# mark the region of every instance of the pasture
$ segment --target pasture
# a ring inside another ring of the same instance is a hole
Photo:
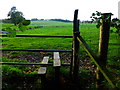
[[[72,48],[72,38],[59,38],[33,37],[2,37],[2,48],[5,49],[41,49],[60,50],[71,50]],[[33,28],[23,31],[25,32],[20,31],[16,31],[17,33],[17,35],[68,35],[72,36],[73,32],[73,25],[72,23],[68,23],[53,21],[32,21],[28,28],[40,26],[39,28]],[[112,75],[118,77],[115,81],[119,86],[120,82],[120,77],[118,76],[120,73],[118,69],[120,69],[120,58],[119,54],[120,46],[119,48],[120,43],[119,41],[120,37],[115,33],[110,33],[109,47],[108,54],[108,64],[110,72],[114,73],[116,75]],[[81,35],[85,40],[93,51],[93,52],[97,54],[98,53],[99,41],[99,28],[98,30],[93,22],[93,24],[87,23],[81,23],[80,26],[80,33]],[[28,52],[21,52],[13,51],[11,52],[3,52],[3,62],[27,62],[26,60],[27,57],[23,58],[22,57],[23,56],[29,55],[28,57],[30,60],[29,56],[30,56],[34,57],[34,55],[35,53],[35,57],[36,57],[37,57],[38,53]],[[88,56],[82,47],[82,45],[80,45],[80,59],[83,60]],[[82,74],[86,77],[85,81],[87,78],[87,74],[86,76],[87,71],[83,69],[79,72],[83,72]],[[2,28],[4,28],[9,26],[12,24],[4,24],[6,23],[2,24]],[[21,68],[22,70],[26,67],[21,67],[16,71],[20,72]],[[61,53],[61,57],[64,54],[68,55],[70,53]],[[25,72],[28,72],[29,70],[30,69],[26,68]],[[92,84],[87,86],[91,87],[95,87]],[[51,53],[38,52],[40,53],[49,54]],[[64,73],[68,72],[66,70],[65,72],[63,68],[63,73]],[[110,28],[113,30],[114,32],[114,28]],[[20,55],[21,57],[22,58],[18,58]],[[93,62],[89,62],[90,64]],[[38,59],[39,58],[35,58],[36,59]],[[5,72],[4,74],[6,75]],[[16,28],[15,26],[14,28]],[[28,61],[29,63],[29,60]]]
[[[13,37],[15,38],[9,37],[3,37],[2,48],[7,49],[52,49],[71,50],[72,46],[72,39],[70,38],[51,38],[27,37]],[[71,35],[72,37],[73,29],[72,23],[68,23],[52,21],[34,21],[27,27],[43,26],[39,28],[37,28],[26,30],[24,32],[20,31],[17,31],[17,35]],[[96,28],[95,24],[89,24],[81,23],[80,28],[81,36],[83,36],[83,37],[92,49],[93,50],[97,53],[99,44],[99,29]],[[111,56],[110,59],[112,59],[115,55],[115,57],[118,56],[119,48],[119,37],[116,33],[112,33],[110,34],[109,47],[109,56]],[[11,24],[2,24],[3,28],[10,25]],[[111,29],[114,30],[114,28]]]

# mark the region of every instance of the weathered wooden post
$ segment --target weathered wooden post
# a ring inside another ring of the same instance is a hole
[[[54,52],[54,61],[53,65],[55,69],[55,81],[56,85],[54,86],[59,87],[60,75],[60,69],[61,63],[60,59],[59,52]]]
[[[102,19],[101,20],[100,33],[99,48],[98,55],[99,53],[99,59],[98,59],[100,63],[101,63],[104,68],[106,67],[107,57],[108,48],[109,40],[109,33],[110,29],[111,15],[113,14],[109,13],[105,13],[101,14]],[[103,75],[102,74],[98,69],[97,67],[97,72],[96,76],[97,80],[97,88],[103,88],[104,84],[103,86],[102,82],[104,79]]]
[[[74,15],[73,28],[73,46],[71,47],[73,47],[72,51],[72,55],[71,68],[71,74],[73,81],[77,81],[78,79],[79,63],[79,58],[78,60],[79,54],[79,41],[77,40],[77,36],[80,34],[79,29],[79,20],[77,19],[78,15],[78,10],[75,10]]]

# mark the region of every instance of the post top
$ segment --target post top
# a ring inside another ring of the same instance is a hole
[[[78,16],[78,10],[77,8],[74,12],[74,20],[77,20]]]
[[[114,15],[111,13],[101,13],[101,15]]]

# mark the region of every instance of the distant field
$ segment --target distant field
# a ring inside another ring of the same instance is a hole
[[[32,20],[31,25],[36,25],[49,26],[63,26],[61,25],[66,26],[67,25],[71,25],[71,22],[66,22],[68,23],[63,22],[53,21],[33,21]]]
[[[72,48],[72,39],[70,38],[51,38],[27,37],[16,37],[12,38],[8,37],[2,37],[3,41],[2,44],[4,49],[54,49],[52,50],[56,49],[71,50]],[[36,35],[72,35],[73,28],[73,24],[72,23],[68,23],[53,21],[33,21],[30,26],[27,27],[43,26],[44,27],[32,29],[28,30],[23,31],[25,32],[19,31],[17,31],[17,34]],[[89,45],[94,52],[97,53],[98,49],[99,39],[99,28],[98,30],[95,26],[95,24],[81,24],[80,27],[81,36],[83,36],[83,37]],[[116,33],[111,33],[110,36],[109,55],[108,53],[109,59],[113,59],[111,58],[118,56],[119,44],[118,38],[119,38]],[[9,24],[2,24],[3,28],[11,25]],[[83,50],[82,47],[81,50]],[[83,51],[82,53],[84,53]]]
[[[49,49],[71,49],[72,41],[72,39],[68,38],[44,38],[30,37],[24,38],[26,37],[13,37],[15,38],[4,37],[3,40],[3,48],[32,48]],[[22,34],[31,35],[72,35],[73,28],[72,23],[68,23],[53,21],[33,21],[29,27],[41,26],[45,26],[44,27],[27,30],[23,31],[25,32],[19,31],[17,31],[17,34],[21,34],[22,36]],[[88,41],[93,38],[93,36],[97,38],[93,39],[96,41],[99,37],[98,38],[99,32],[97,32],[100,30],[95,28],[95,24],[83,24],[80,26],[81,36],[82,34],[84,38]],[[3,24],[3,27],[7,26],[9,24]],[[92,34],[88,34],[90,35],[87,34],[90,33]],[[92,33],[90,32],[94,32]]]

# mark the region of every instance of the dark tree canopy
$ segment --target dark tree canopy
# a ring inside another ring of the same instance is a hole
[[[24,20],[26,19],[23,17],[23,13],[19,11],[18,12],[15,6],[13,6],[9,12],[8,14],[8,18],[9,16],[12,24],[13,23],[15,25],[16,25],[20,23]]]

